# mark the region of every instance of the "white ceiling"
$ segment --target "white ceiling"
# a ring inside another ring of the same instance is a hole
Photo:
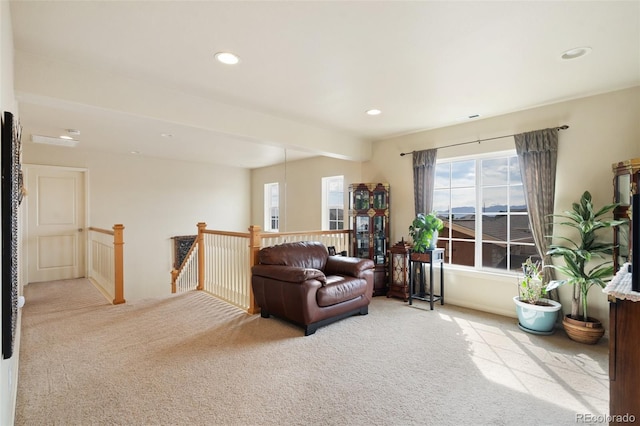
[[[640,1],[529,1],[413,1],[281,1],[277,2],[213,1],[11,1],[11,12],[16,58],[15,80],[23,135],[36,134],[56,136],[67,128],[81,129],[80,148],[119,152],[140,151],[142,155],[254,168],[283,161],[285,148],[289,160],[320,154],[361,160],[343,149],[346,145],[460,123],[461,118],[480,113],[480,119],[528,108],[638,85],[640,81]],[[109,91],[111,77],[182,96],[228,109],[228,113],[216,113],[216,120],[180,118],[191,113],[187,104],[181,103],[172,120],[143,104],[144,96],[134,88],[117,94],[119,101],[109,103],[95,87]],[[101,75],[102,79],[58,79],[46,65],[33,74],[34,64],[61,64],[84,75]],[[593,49],[589,55],[568,62],[559,59],[563,51],[585,45]],[[217,51],[232,51],[242,59],[238,65],[228,67],[213,60]],[[372,118],[364,112],[378,107],[383,113]],[[346,142],[330,143],[331,135],[343,137]],[[172,133],[172,138],[159,138],[160,133]],[[49,86],[33,83],[52,79]]]

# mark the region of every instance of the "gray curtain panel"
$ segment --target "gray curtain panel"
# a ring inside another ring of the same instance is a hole
[[[435,172],[437,153],[437,149],[428,149],[430,150],[413,151],[413,166],[414,190],[415,216],[419,213],[430,213],[433,208],[433,192],[434,188]]]
[[[538,253],[543,260],[544,264],[550,264],[551,260],[546,254],[550,243],[548,236],[552,235],[554,206],[558,138],[558,129],[551,128],[514,135],[516,149],[523,181],[526,202],[528,210],[533,237]],[[552,272],[550,268],[545,268],[543,282],[547,283],[552,277]]]

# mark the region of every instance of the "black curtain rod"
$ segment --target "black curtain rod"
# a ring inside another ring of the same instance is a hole
[[[478,139],[478,140],[459,143],[439,147],[436,148],[439,149],[457,146],[475,143],[479,143],[484,141],[488,141],[510,137],[515,136],[515,134],[510,134],[512,135],[506,135],[497,137],[482,139]],[[563,125],[559,127],[554,128],[559,131],[567,129],[570,127],[567,125]],[[408,152],[400,153],[400,156],[404,156],[408,154],[412,154],[416,151],[410,151],[412,152]]]

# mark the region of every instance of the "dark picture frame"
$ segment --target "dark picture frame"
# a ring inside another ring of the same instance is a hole
[[[0,157],[2,179],[1,184],[1,200],[2,252],[2,285],[1,292],[2,314],[2,353],[3,359],[11,358],[13,354],[17,324],[18,310],[18,209],[23,196],[20,157],[20,131],[12,113],[5,111],[2,120],[2,131]]]

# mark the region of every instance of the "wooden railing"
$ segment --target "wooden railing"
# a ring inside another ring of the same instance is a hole
[[[259,226],[251,226],[248,233],[207,230],[205,223],[198,223],[198,234],[195,242],[179,269],[172,271],[172,293],[194,290],[202,290],[252,313],[258,312],[251,287],[251,267],[258,261],[258,253],[261,248],[286,242],[301,241],[320,241],[328,247],[335,247],[336,252],[349,252],[349,230],[292,232],[282,233],[264,233]]]
[[[94,282],[112,301],[113,304],[118,304],[125,303],[124,294],[124,275],[123,270],[124,266],[123,247],[124,243],[123,236],[124,226],[120,224],[113,225],[113,230],[109,230],[93,227],[89,227],[89,237],[88,278]]]

